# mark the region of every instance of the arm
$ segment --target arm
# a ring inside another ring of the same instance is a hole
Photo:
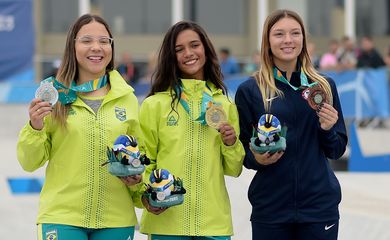
[[[238,115],[236,107],[234,104],[229,104],[228,121],[232,126],[235,140],[231,145],[227,145],[223,139],[222,141],[221,148],[221,152],[223,157],[222,164],[223,164],[224,174],[230,176],[237,177],[241,174],[242,170],[243,159],[245,154],[245,151],[241,142],[237,138],[236,136],[239,135],[239,126]],[[221,137],[224,138],[223,133],[221,129]],[[228,126],[221,126],[225,128],[228,128]]]
[[[46,127],[40,130],[33,129],[29,121],[20,132],[18,141],[17,146],[17,158],[20,164],[25,171],[32,172],[41,167],[49,160],[49,156],[51,148],[51,143],[49,139],[48,135],[46,131]]]
[[[319,123],[319,138],[320,144],[325,153],[326,157],[332,159],[338,159],[344,154],[348,140],[346,132],[346,129],[343,116],[340,102],[337,90],[334,81],[330,79],[329,82],[332,90],[333,98],[333,109],[337,111],[337,120],[333,126],[328,130],[324,130]],[[326,110],[322,110],[318,113],[321,117],[322,112]]]
[[[149,205],[148,199],[142,196],[146,189],[146,185],[144,185],[149,183],[149,178],[152,171],[157,168],[157,164],[156,160],[158,151],[158,123],[156,118],[150,117],[151,113],[156,113],[156,110],[152,108],[146,99],[141,106],[140,112],[140,116],[141,130],[144,137],[145,151],[150,160],[150,164],[146,168],[143,177],[144,182],[143,186],[139,192],[142,195],[139,195],[142,205],[146,210],[154,214],[158,215],[166,210],[166,208],[156,208]]]
[[[145,146],[139,120],[139,107],[138,100],[133,93],[129,102],[131,103],[132,114],[133,116],[127,130],[127,135],[131,135],[136,137],[141,154],[146,154]],[[133,200],[134,205],[138,208],[143,208],[141,200],[142,195],[146,188],[144,183],[145,173],[144,174],[126,178],[124,179],[131,180],[131,182],[124,181],[128,187]]]
[[[240,85],[236,92],[235,99],[239,116],[240,134],[240,139],[244,147],[245,151],[244,166],[249,169],[259,170],[265,167],[265,166],[258,163],[255,158],[249,146],[250,142],[250,138],[252,137],[253,133],[253,124],[258,124],[252,122],[251,116],[253,115],[251,107],[254,104],[249,100],[254,96],[250,96],[250,92],[247,90],[245,85]],[[259,105],[262,103],[258,104]]]

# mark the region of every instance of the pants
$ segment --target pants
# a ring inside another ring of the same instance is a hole
[[[180,236],[162,235],[154,235],[153,233],[149,239],[154,240],[229,240],[232,238],[229,236],[213,236],[215,237],[209,236]]]
[[[339,223],[337,219],[333,221],[317,223],[290,223],[270,224],[266,224],[262,223],[252,222],[252,240],[274,240],[278,239],[289,240],[337,240]]]
[[[38,240],[106,240],[110,239],[121,240],[134,240],[134,226],[130,227],[109,228],[97,229],[85,228],[67,225],[55,224],[38,224]]]

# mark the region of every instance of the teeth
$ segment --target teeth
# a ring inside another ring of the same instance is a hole
[[[196,62],[195,58],[194,60],[192,60],[185,62],[186,65],[190,65],[195,63]]]
[[[88,59],[95,60],[100,60],[103,58],[101,57],[88,57]]]

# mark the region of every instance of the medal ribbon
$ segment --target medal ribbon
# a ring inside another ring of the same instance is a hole
[[[197,122],[198,122],[203,125],[207,125],[205,117],[208,104],[213,101],[211,90],[206,84],[202,94],[201,108],[201,112],[198,118],[194,119],[194,118],[191,113],[188,102],[188,98],[186,94],[185,94],[182,86],[181,85],[176,88],[177,94],[179,91],[181,92],[180,103],[183,107],[190,117],[192,119]]]
[[[273,71],[274,75],[274,78],[288,85],[293,89],[296,90],[300,89],[309,88],[317,84],[318,84],[318,82],[314,82],[309,84],[308,81],[307,77],[302,68],[301,67],[300,76],[301,85],[300,87],[296,87],[291,84],[290,83],[283,75],[281,71],[275,67],[274,67]]]
[[[59,82],[52,76],[42,81],[45,82],[52,82],[54,87],[57,89],[59,96],[59,101],[64,105],[66,105],[74,102],[77,98],[77,92],[91,92],[101,88],[107,85],[108,83],[108,79],[107,75],[105,75],[101,77],[87,82],[80,85],[76,85],[75,81],[72,81],[71,85],[69,88]]]

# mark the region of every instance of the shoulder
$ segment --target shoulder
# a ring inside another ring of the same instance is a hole
[[[335,88],[336,86],[334,79],[324,74],[322,74],[320,73],[321,76],[324,77],[332,88]]]
[[[130,92],[134,92],[134,89],[129,85],[127,83],[122,77],[117,70],[113,70],[109,72],[109,80],[112,88],[119,92],[124,91]]]
[[[141,105],[141,107],[144,106],[153,107],[159,105],[169,105],[169,107],[172,100],[171,95],[170,96],[169,92],[159,92],[155,94],[144,99]]]
[[[250,91],[250,92],[254,91],[258,91],[258,88],[257,83],[254,77],[252,76],[250,77],[239,85],[237,89],[237,92],[239,92],[246,91],[244,92]]]

